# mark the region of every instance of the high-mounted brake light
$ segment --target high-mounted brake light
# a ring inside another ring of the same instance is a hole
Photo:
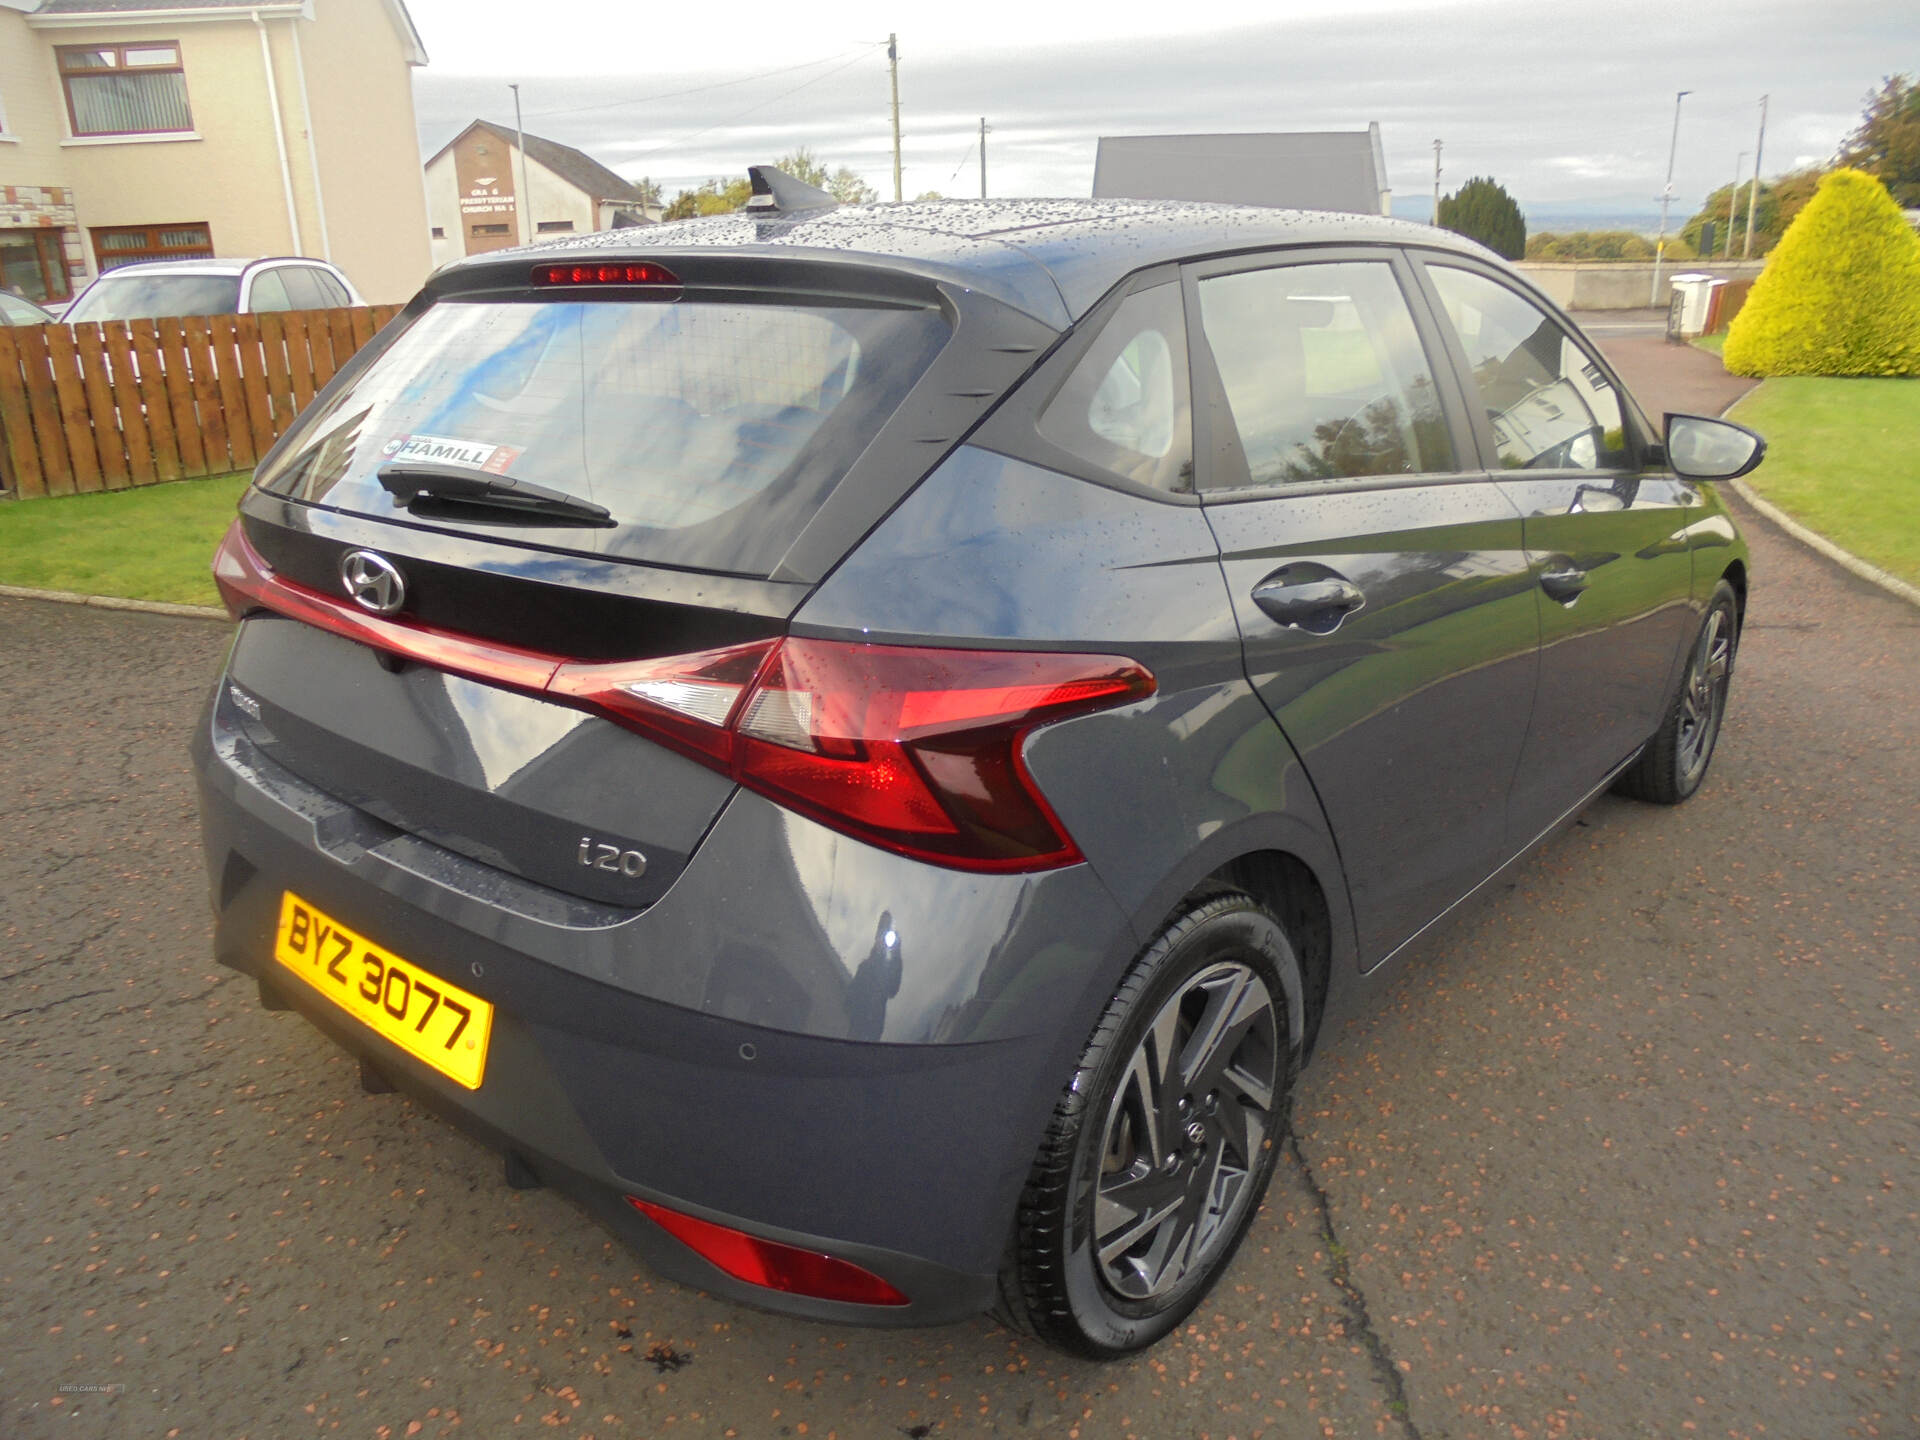
[[[215,579],[235,618],[262,607],[450,672],[541,694],[598,712],[729,776],[782,805],[883,848],[958,869],[1001,872],[1034,871],[1074,863],[1082,856],[1026,768],[1026,737],[1044,725],[1141,699],[1155,692],[1155,679],[1144,667],[1122,656],[890,646],[793,636],[644,661],[575,661],[438,630],[404,616],[380,617],[273,573],[234,523],[215,558]]]
[[[532,282],[537,285],[583,286],[588,285],[636,285],[660,287],[678,287],[681,283],[677,276],[656,262],[575,262],[544,264],[533,267]]]
[[[777,1242],[628,1196],[628,1203],[728,1275],[754,1285],[793,1294],[856,1304],[897,1307],[910,1303],[909,1298],[884,1279],[851,1262],[830,1255]]]

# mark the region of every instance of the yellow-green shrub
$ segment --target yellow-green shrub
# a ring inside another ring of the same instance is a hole
[[[1722,357],[1728,371],[1743,375],[1920,376],[1920,238],[1879,180],[1856,169],[1831,171],[1783,237],[1747,301],[1730,326]]]

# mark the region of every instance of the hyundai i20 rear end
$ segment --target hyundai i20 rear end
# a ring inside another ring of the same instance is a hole
[[[1125,1354],[1171,1330],[1224,1269],[1258,1205],[1283,1135],[1290,1082],[1325,1014],[1365,993],[1364,973],[1616,776],[1640,774],[1677,705],[1668,771],[1712,752],[1744,591],[1744,552],[1711,493],[1659,467],[1644,419],[1572,336],[1503,407],[1557,446],[1525,496],[1477,464],[1500,443],[1458,379],[1501,318],[1489,296],[1442,314],[1427,262],[1493,284],[1482,251],[1392,223],[1215,209],[1076,205],[741,215],[451,266],[330,384],[262,465],[215,565],[239,631],[195,743],[219,956],[397,1084],[505,1153],[514,1178],[563,1188],[665,1274],[721,1295],[818,1319],[935,1324],[989,1308],[1083,1354]],[[1644,530],[1667,546],[1617,602],[1597,583],[1563,643],[1610,686],[1572,774],[1563,737],[1531,737],[1551,556],[1524,526],[1563,498],[1609,525],[1617,552]],[[1351,422],[1258,444],[1236,319],[1253,313],[1293,356],[1337,371]],[[1193,258],[1263,247],[1269,265],[1317,265],[1271,295]],[[1542,418],[1595,398],[1614,404],[1592,432]]]

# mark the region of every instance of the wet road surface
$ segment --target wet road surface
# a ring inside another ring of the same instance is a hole
[[[1407,959],[1373,1013],[1327,1036],[1297,1095],[1297,1141],[1228,1280],[1185,1330],[1147,1357],[1107,1368],[1063,1360],[985,1320],[919,1333],[831,1329],[767,1316],[656,1281],[563,1199],[504,1186],[500,1161],[397,1095],[363,1095],[355,1066],[294,1015],[262,1013],[249,983],[213,965],[184,738],[226,641],[222,625],[0,600],[0,1436],[214,1437],[499,1435],[822,1437],[1037,1434],[1077,1437],[1914,1437],[1920,1421],[1920,612],[1863,585],[1747,517],[1756,568],[1750,623],[1718,759],[1700,796],[1674,811],[1608,798]],[[1648,409],[1718,409],[1678,398],[1695,373],[1635,380]]]

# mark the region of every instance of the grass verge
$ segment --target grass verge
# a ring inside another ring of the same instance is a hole
[[[220,602],[210,574],[211,557],[251,476],[240,474],[104,493],[29,499],[0,504],[0,583],[137,599],[217,606]]]
[[[1920,379],[1777,377],[1769,380],[1738,402],[1728,417],[1761,433],[1768,440],[1768,457],[1746,482],[1770,501],[1847,550],[1908,581],[1920,584],[1920,476],[1913,467],[1914,436],[1920,435]]]
[[[1722,355],[1727,337],[1727,331],[1722,330],[1709,335],[1703,335],[1693,338],[1690,343],[1696,347],[1717,355]]]

